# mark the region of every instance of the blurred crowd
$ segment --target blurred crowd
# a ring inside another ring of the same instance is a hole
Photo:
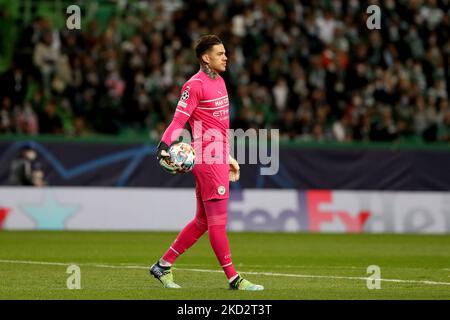
[[[141,1],[118,1],[117,14],[102,27],[96,20],[85,22],[80,30],[56,29],[48,18],[38,17],[19,33],[12,65],[0,78],[0,133],[88,135],[93,133],[120,134],[129,130],[146,133],[158,141],[170,120],[179,98],[181,85],[199,69],[192,46],[200,35],[212,33],[219,35],[224,42],[228,57],[228,69],[224,76],[230,96],[231,128],[279,128],[282,139],[296,141],[394,141],[399,140],[450,141],[450,0],[388,0],[384,1],[332,0],[325,1],[275,0]],[[370,4],[377,4],[381,9],[381,29],[369,30],[366,24],[369,15],[365,11]]]

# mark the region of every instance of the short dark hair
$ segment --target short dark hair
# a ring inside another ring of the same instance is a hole
[[[195,50],[197,58],[200,59],[203,54],[209,50],[215,45],[222,44],[221,40],[218,36],[214,35],[203,35],[197,42],[195,46]]]

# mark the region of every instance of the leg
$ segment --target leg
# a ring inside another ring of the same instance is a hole
[[[206,201],[204,201],[208,224],[208,231],[210,242],[218,260],[224,271],[229,281],[231,289],[255,291],[264,290],[263,286],[254,284],[247,280],[242,278],[236,271],[233,265],[226,230],[228,207],[228,198],[223,199],[217,199]]]
[[[160,260],[150,267],[150,274],[156,278],[167,288],[181,288],[173,280],[173,275],[171,270],[171,266],[179,255],[186,251],[189,248],[207,231],[207,222],[203,204],[201,197],[197,197],[197,204],[196,217],[184,227],[174,242]]]
[[[233,279],[238,275],[232,263],[231,255],[226,230],[228,206],[228,199],[215,199],[204,202],[206,214],[207,215],[209,240],[218,260],[228,279]]]
[[[185,252],[188,249],[206,232],[207,228],[207,222],[203,202],[200,197],[197,197],[197,205],[196,214],[195,218],[186,225],[172,244],[162,258],[169,266],[173,264],[178,256]]]

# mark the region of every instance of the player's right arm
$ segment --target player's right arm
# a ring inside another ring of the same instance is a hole
[[[180,135],[181,130],[184,128],[186,123],[198,105],[202,89],[202,83],[200,79],[191,79],[190,81],[186,82],[181,91],[180,99],[179,100],[171,122],[165,131],[158,145],[157,158],[163,169],[172,174],[176,174],[177,172],[170,164],[168,160],[170,156],[168,151],[172,143],[177,140]]]

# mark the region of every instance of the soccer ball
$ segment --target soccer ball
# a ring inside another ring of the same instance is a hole
[[[195,151],[193,147],[189,144],[182,142],[180,142],[173,145],[169,148],[170,164],[176,168],[179,172],[184,173],[190,172],[193,168],[195,163]]]

